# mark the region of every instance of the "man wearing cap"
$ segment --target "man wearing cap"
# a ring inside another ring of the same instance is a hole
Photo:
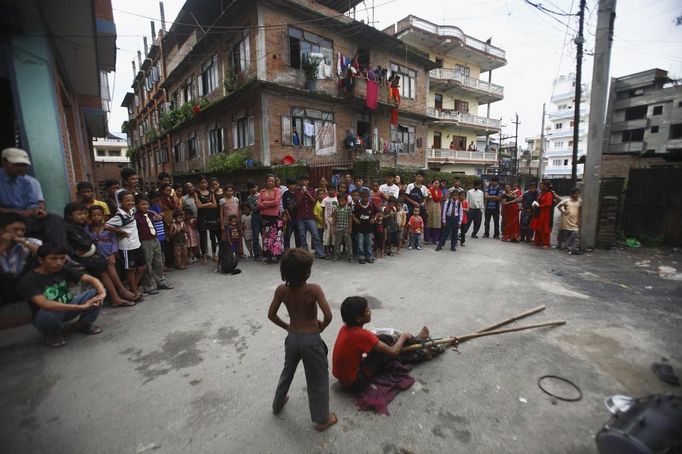
[[[66,244],[66,229],[62,218],[56,215],[51,214],[46,211],[39,181],[26,174],[31,164],[27,153],[23,150],[18,148],[7,148],[2,151],[2,167],[0,167],[0,213],[11,212],[16,213],[25,218],[27,222],[27,232],[30,236],[64,245]]]

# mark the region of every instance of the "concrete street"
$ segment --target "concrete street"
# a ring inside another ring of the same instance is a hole
[[[659,263],[682,269],[682,253],[668,250],[600,251],[580,257],[487,239],[468,239],[465,249],[435,253],[432,246],[363,265],[315,261],[311,282],[321,283],[333,308],[334,322],[322,335],[331,350],[341,322],[339,307],[344,297],[354,294],[370,296],[374,326],[388,326],[415,332],[425,323],[436,337],[468,334],[488,324],[545,303],[547,310],[513,325],[567,319],[567,325],[472,340],[412,370],[417,383],[390,403],[390,417],[357,411],[352,401],[333,384],[330,404],[340,423],[320,435],[314,431],[309,417],[302,364],[292,386],[289,403],[278,417],[271,414],[271,402],[283,361],[284,332],[267,320],[266,313],[274,288],[280,281],[278,267],[243,261],[241,276],[215,275],[211,266],[193,265],[190,270],[168,275],[177,290],[150,297],[133,309],[104,309],[99,322],[105,332],[90,338],[70,331],[66,347],[52,351],[42,345],[30,326],[0,334],[1,451],[8,453],[234,453],[318,453],[337,452],[380,453],[412,452],[417,453],[595,453],[594,436],[609,417],[602,400],[613,393],[639,396],[680,390],[662,382],[651,372],[651,364],[665,357],[682,374],[682,281],[661,279],[656,271]],[[557,374],[576,382],[584,394],[582,401],[553,403],[535,384],[542,374]]]

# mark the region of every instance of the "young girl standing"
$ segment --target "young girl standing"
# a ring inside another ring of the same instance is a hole
[[[440,182],[438,179],[434,179],[428,192],[428,196],[426,202],[427,220],[424,232],[424,244],[438,243],[440,239],[441,229],[441,219],[442,209],[441,207],[443,199],[442,193],[440,189]]]
[[[261,190],[257,205],[259,209],[263,222],[263,254],[266,258],[266,262],[278,261],[284,249],[283,240],[282,220],[280,218],[280,204],[282,196],[280,188],[275,186],[275,175],[267,175],[266,180],[265,187]]]
[[[190,207],[186,207],[183,211],[185,225],[187,238],[188,258],[188,262],[194,263],[198,261],[201,254],[199,246],[199,234],[196,228],[197,220]]]
[[[213,194],[208,188],[208,180],[203,175],[200,179],[198,188],[194,193],[194,199],[198,209],[197,224],[197,229],[199,233],[201,251],[203,264],[207,263],[209,256],[212,256],[216,251],[219,237],[218,233],[220,230],[218,219],[217,205]],[[208,238],[209,234],[211,243],[211,254],[209,254],[208,243]],[[218,260],[216,255],[215,260]]]

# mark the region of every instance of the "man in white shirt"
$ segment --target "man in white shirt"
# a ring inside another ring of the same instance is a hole
[[[399,198],[400,189],[398,185],[394,184],[395,182],[395,172],[390,172],[386,177],[386,183],[381,185],[379,189],[385,196],[385,200],[389,200],[390,196],[391,197]]]
[[[480,182],[476,181],[474,184],[474,188],[467,191],[467,200],[469,205],[468,218],[468,222],[470,225],[473,221],[473,229],[471,238],[478,238],[477,234],[480,228],[482,219],[482,210],[484,207],[484,196],[483,192],[480,188]]]
[[[407,199],[409,211],[409,217],[411,217],[415,207],[420,207],[420,213],[425,225],[427,220],[425,205],[428,194],[428,191],[423,182],[425,175],[424,171],[420,170],[416,172],[415,178],[415,182],[408,185],[406,189]]]

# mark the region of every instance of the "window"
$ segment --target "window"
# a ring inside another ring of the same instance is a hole
[[[441,58],[435,58],[435,62],[438,68],[443,68],[444,64],[444,60]]]
[[[565,142],[563,141],[557,141],[553,143],[554,148],[558,148],[559,149],[564,147]]]
[[[218,85],[218,70],[217,55],[215,55],[202,65],[202,72],[199,78],[199,95],[203,96],[213,91]]]
[[[567,110],[569,108],[567,104],[563,104],[558,106],[557,110],[561,111],[562,110]]]
[[[678,101],[677,106],[678,108],[682,108],[682,101]]]
[[[558,130],[562,129],[563,127],[563,123],[556,123],[555,125],[555,129]]]
[[[434,107],[439,110],[443,109],[442,108],[442,104],[443,98],[441,94],[435,94],[435,98]]]
[[[625,114],[625,121],[627,121],[646,118],[647,110],[647,106],[637,106],[626,109]]]
[[[291,112],[291,118],[293,127],[292,134],[297,136],[299,145],[304,146],[313,146],[317,132],[325,124],[334,123],[334,114],[330,112],[326,112],[313,109],[293,108]]]
[[[570,121],[570,127],[573,128],[574,126],[574,121]]]
[[[456,64],[455,67],[455,71],[460,73],[464,76],[470,77],[470,68],[467,66],[459,64]]]
[[[194,159],[198,157],[198,151],[197,147],[196,134],[192,133],[187,143],[188,157],[189,160]]]
[[[563,165],[566,166],[567,166],[569,161],[567,160],[569,159],[564,159],[563,161]]]
[[[359,64],[361,68],[366,67],[370,67],[370,52],[368,49],[358,48],[357,53],[358,64]]]
[[[568,142],[568,147],[571,148],[573,147],[574,142],[575,141],[571,140],[569,141]]]
[[[397,125],[390,125],[391,152],[408,153],[415,153],[415,127],[411,126]]]
[[[233,143],[233,148],[236,149],[243,148],[249,146],[255,145],[255,133],[254,116],[248,112],[241,112],[233,116],[232,121]]]
[[[654,106],[653,111],[653,115],[661,115],[663,112],[663,106]]]
[[[234,45],[231,52],[232,62],[232,66],[235,72],[240,72],[245,70],[249,67],[250,63],[250,47],[249,34],[247,29],[242,34],[242,39],[238,43]]]
[[[659,126],[652,126],[651,129],[651,133],[658,133],[659,131]]]
[[[465,113],[469,114],[469,103],[466,101],[455,99],[454,102],[454,109],[456,112]]]
[[[631,97],[643,96],[644,94],[644,89],[641,88],[639,89],[630,90],[628,93],[628,97],[633,98]]]
[[[670,139],[673,140],[678,139],[682,139],[682,123],[678,124],[675,124],[671,125],[670,132]]]
[[[416,72],[406,67],[391,63],[390,67],[392,74],[396,74],[400,76],[399,89],[400,97],[411,99],[416,99]]]
[[[208,154],[211,155],[223,152],[223,142],[224,130],[216,125],[215,125],[214,129],[208,130]]]
[[[442,148],[441,137],[441,132],[435,131],[433,134],[433,139],[432,148],[437,149],[438,149]]]
[[[179,162],[183,159],[182,146],[182,142],[178,142],[174,145],[173,149],[174,159],[175,162]]]
[[[164,145],[157,149],[155,153],[156,159],[157,164],[161,164],[168,163],[169,161],[168,151],[167,147]]]
[[[623,131],[622,136],[622,142],[639,142],[643,141],[644,135],[644,128],[640,129],[626,131]]]
[[[331,60],[333,56],[332,47],[332,41],[324,38],[316,34],[301,30],[290,26],[288,30],[289,38],[289,65],[302,70],[302,63],[305,56],[312,54],[324,58],[323,66],[329,66],[329,76],[331,76]],[[323,68],[323,71],[326,75],[326,69]]]
[[[187,81],[185,85],[181,88],[182,94],[182,103],[187,102],[192,100],[193,98],[193,82],[191,76]]]
[[[554,159],[556,160],[552,160],[552,166],[556,167],[560,167],[562,162],[560,159]]]
[[[96,151],[98,157],[102,157],[106,156],[106,150],[104,150],[98,149],[97,152]]]
[[[119,150],[109,150],[108,152],[108,156],[113,157],[121,157],[121,151]]]

